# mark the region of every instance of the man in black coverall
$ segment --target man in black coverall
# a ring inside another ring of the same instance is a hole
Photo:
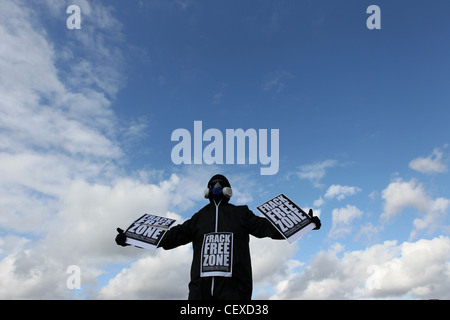
[[[172,227],[161,240],[159,246],[167,250],[192,242],[193,248],[193,259],[191,267],[191,280],[189,284],[189,300],[212,299],[243,300],[250,300],[252,293],[252,272],[249,245],[249,234],[259,238],[269,237],[273,239],[285,239],[266,218],[256,216],[247,206],[236,206],[229,203],[232,192],[230,184],[224,175],[215,175],[210,180],[205,191],[205,197],[211,202],[182,224]],[[226,255],[214,255],[213,267],[206,268],[201,265],[209,264],[206,253],[226,253]],[[124,246],[126,237],[122,230],[118,229],[119,233],[116,238],[117,244]],[[316,229],[320,229],[320,220],[312,215],[312,209],[309,213],[316,225]],[[215,263],[218,256],[226,256],[221,263]]]

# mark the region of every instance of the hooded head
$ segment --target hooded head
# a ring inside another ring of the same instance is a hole
[[[232,195],[232,191],[231,186],[229,182],[225,176],[218,174],[212,177],[208,183],[207,188],[205,191],[205,197],[213,201],[219,202],[220,200],[228,202]]]

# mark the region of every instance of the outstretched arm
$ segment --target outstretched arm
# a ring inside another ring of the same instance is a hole
[[[175,248],[182,245],[186,244],[192,241],[192,223],[191,218],[182,224],[175,226],[168,230],[161,240],[158,246],[166,250]],[[127,236],[126,238],[125,232],[121,228],[117,228],[118,233],[115,239],[116,243],[121,246],[125,247],[130,245],[126,243]]]
[[[263,217],[257,217],[247,206],[247,226],[249,234],[259,238],[269,237],[273,239],[284,239],[280,232],[269,222],[269,220]]]
[[[177,247],[183,245],[187,244],[193,240],[193,225],[194,223],[192,218],[187,220],[182,224],[177,225],[168,230],[161,240],[158,246],[166,250],[172,249]]]
[[[258,238],[269,237],[273,239],[284,239],[280,232],[270,223],[268,219],[261,217],[256,216],[252,211],[248,210],[248,227],[249,233]],[[319,230],[321,227],[321,222],[318,217],[313,215],[313,211],[314,210],[310,209],[308,214],[312,222],[317,226],[312,230]]]

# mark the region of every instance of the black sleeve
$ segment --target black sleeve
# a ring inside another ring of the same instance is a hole
[[[247,206],[243,206],[246,210],[247,227],[249,234],[250,234],[258,238],[270,237],[270,238],[279,240],[284,238],[280,232],[270,223],[268,219],[261,217],[256,216]]]
[[[160,242],[158,246],[166,250],[172,249],[177,247],[183,245],[190,243],[193,239],[193,232],[194,216],[193,218],[186,220],[183,224],[177,225],[168,230]]]

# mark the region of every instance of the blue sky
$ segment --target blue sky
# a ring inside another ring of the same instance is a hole
[[[311,232],[291,246],[285,241],[251,240],[256,299],[346,299],[391,298],[408,299],[449,298],[450,278],[450,199],[448,182],[449,150],[449,43],[450,23],[446,15],[450,7],[446,1],[326,1],[127,1],[45,0],[38,4],[9,0],[0,4],[0,161],[1,187],[0,212],[0,298],[108,298],[185,299],[191,259],[189,246],[170,251],[145,252],[138,249],[117,247],[113,242],[117,225],[123,227],[146,212],[173,217],[183,222],[204,205],[203,189],[213,173],[226,174],[235,192],[232,203],[249,205],[250,209],[283,192],[305,209],[313,208],[322,221],[322,230]],[[261,164],[230,164],[174,165],[170,154],[178,142],[170,141],[173,131],[182,128],[194,135],[194,121],[202,121],[203,131],[216,128],[225,138],[226,129],[279,129],[279,170],[273,175],[260,175]],[[68,289],[66,268],[72,265],[80,266],[82,291]],[[81,29],[69,30],[66,25],[68,5],[78,5],[81,11]],[[381,29],[367,29],[368,6],[377,4],[381,11]]]

